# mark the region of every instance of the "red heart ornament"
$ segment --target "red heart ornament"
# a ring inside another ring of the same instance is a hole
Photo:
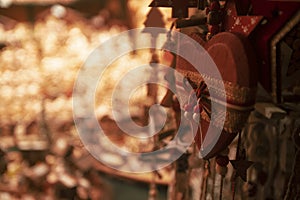
[[[207,77],[216,82],[221,81],[224,83],[226,98],[226,102],[218,102],[226,106],[225,122],[223,127],[219,127],[217,122],[211,121],[209,117],[205,112],[201,111],[201,119],[198,131],[195,140],[200,150],[208,147],[209,145],[214,144],[211,150],[203,156],[204,160],[210,158],[218,154],[230,144],[235,137],[242,129],[245,124],[254,104],[257,83],[256,70],[256,59],[250,44],[247,39],[242,36],[228,32],[224,32],[214,36],[212,39],[207,42],[204,41],[198,33],[193,33],[188,35],[200,44],[200,45],[204,47],[215,63],[221,75],[223,80],[214,80],[214,77]],[[205,75],[206,74],[200,74],[191,64],[181,57],[178,57],[176,69],[195,86],[199,85]],[[220,137],[215,137],[213,134],[221,130],[222,131]],[[210,123],[212,123],[212,131],[207,134],[207,131]],[[209,100],[209,93],[206,92],[206,96]],[[192,52],[196,54],[200,52]],[[205,143],[202,142],[205,138]],[[181,45],[184,45],[184,41]],[[190,43],[186,45],[191,45]]]

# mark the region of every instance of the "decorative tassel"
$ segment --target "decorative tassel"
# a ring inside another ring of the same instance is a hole
[[[150,185],[149,193],[149,197],[148,200],[156,200],[157,198],[157,191],[156,187],[155,182],[152,182]]]
[[[203,172],[204,173],[202,182],[201,186],[202,185],[201,191],[200,200],[204,200],[206,199],[207,189],[207,185],[208,177],[210,173],[210,163],[208,159],[207,162],[205,164]]]
[[[232,199],[234,200],[235,196],[236,178],[239,177],[244,181],[247,182],[247,169],[254,163],[251,161],[246,160],[246,152],[244,148],[242,151],[240,150],[241,146],[241,131],[238,135],[238,141],[236,153],[236,160],[230,160],[230,162],[235,170],[232,176],[231,183],[232,181]]]
[[[219,198],[221,200],[222,200],[223,194],[223,185],[224,177],[226,176],[228,169],[227,165],[229,164],[229,158],[228,156],[229,150],[227,147],[225,150],[218,155],[216,157],[216,172],[220,175],[221,175],[220,185]]]

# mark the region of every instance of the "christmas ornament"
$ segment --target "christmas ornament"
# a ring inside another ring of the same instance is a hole
[[[238,15],[236,7],[236,5],[233,0],[227,0],[225,8],[226,12],[224,18],[224,30],[230,32],[242,34],[242,35],[246,36],[246,37],[250,35],[252,31],[256,28],[262,19],[264,17],[260,16],[252,16],[246,15],[248,16],[242,16]]]
[[[213,0],[211,1],[210,1],[209,5],[206,9],[207,19],[208,28],[209,32],[208,31],[207,39],[209,39],[221,31],[221,24],[223,20],[224,12],[224,11],[221,7],[219,0]]]
[[[229,159],[228,155],[229,151],[229,148],[227,148],[221,152],[220,153],[220,154],[216,156],[215,161],[215,167],[216,173],[220,175],[221,176],[220,181],[219,198],[221,200],[222,200],[223,196],[223,187],[224,179],[228,171],[228,167],[227,166],[229,163]]]
[[[232,165],[235,171],[234,172],[231,179],[232,185],[231,184],[232,190],[232,195],[233,199],[235,198],[236,186],[237,177],[241,177],[242,180],[246,182],[247,182],[247,169],[254,163],[251,161],[246,160],[246,150],[244,149],[241,150],[241,133],[239,133],[238,138],[236,153],[236,159],[234,160],[230,160],[230,162]]]
[[[223,130],[221,135],[213,149],[205,157],[205,159],[213,157],[219,152],[226,148],[239,131],[242,129],[247,120],[249,114],[253,108],[256,88],[255,66],[253,53],[249,47],[250,46],[246,39],[229,32],[224,32],[216,35],[206,43],[197,33],[192,33],[189,35],[205,48],[217,66],[224,80],[217,80],[213,77],[206,76],[208,75],[196,73],[191,65],[181,58],[178,59],[176,69],[186,77],[190,82],[193,87],[197,90],[197,88],[203,80],[203,75],[208,79],[213,86],[214,90],[218,90],[218,82],[223,81],[225,88],[225,93],[227,101],[222,103],[217,102],[227,106],[226,119],[224,126],[218,126],[218,123],[215,119],[212,123],[216,129],[221,128]],[[201,97],[199,101],[204,112],[201,112],[201,121],[198,134],[195,139],[199,149],[207,147],[203,146],[201,137],[205,138],[210,119],[210,100],[208,91],[205,89],[199,93],[201,93]],[[182,109],[190,109],[191,105]],[[209,139],[215,138],[210,134]],[[201,129],[203,135],[199,133]],[[192,52],[196,55],[198,52]]]
[[[242,159],[237,159],[239,160],[232,160],[230,161],[233,166],[233,167],[236,171],[235,172],[235,176],[237,177],[241,177],[242,180],[246,182],[247,180],[247,170],[253,163],[253,162]]]

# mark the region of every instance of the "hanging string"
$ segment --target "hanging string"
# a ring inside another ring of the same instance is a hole
[[[190,162],[189,164],[188,171],[187,175],[188,173],[187,177],[188,175],[188,180],[191,180],[192,176],[191,178],[193,167],[195,166],[190,166]],[[190,157],[191,158],[195,157],[196,155],[196,145],[194,142],[192,145],[192,148],[193,146],[192,151]],[[187,192],[186,192],[187,194],[186,198],[189,199],[190,199],[190,192],[188,188],[187,187]]]
[[[200,134],[201,146],[201,151],[203,151],[204,150],[203,145],[203,134],[201,124],[199,121],[200,126],[199,129]],[[200,119],[201,121],[201,118]]]
[[[201,185],[201,192],[200,199],[198,200],[203,200],[205,195],[204,196],[204,191],[206,187],[205,188],[206,178],[206,170],[204,165],[203,172],[203,177]]]
[[[216,176],[216,168],[217,162],[216,164],[215,159],[213,159],[211,165],[214,166],[210,169],[212,170],[210,174],[210,176],[212,179],[212,185],[210,193],[211,194],[211,198],[214,199],[215,190]]]
[[[220,189],[219,196],[219,200],[222,200],[223,188],[224,177],[222,176],[221,175]]]
[[[149,192],[149,196],[148,200],[156,200],[157,198],[157,193],[156,182],[155,178],[156,180],[156,174],[154,173],[153,172],[152,179],[150,186]]]
[[[203,142],[204,142],[202,129],[201,124],[201,114],[200,116],[202,108],[203,107],[205,107],[201,105],[201,100],[203,91],[207,88],[206,84],[202,81],[199,85],[196,91],[196,95],[198,99],[197,102],[198,110],[197,110],[199,113],[199,124],[200,126],[199,128],[201,147],[202,152],[204,150],[203,146]]]
[[[210,162],[211,161],[207,160],[204,166],[204,168],[203,173],[204,173],[202,182],[201,187],[202,185],[201,190],[200,200],[204,200],[206,199],[207,191],[207,187],[208,177],[210,173]]]
[[[229,158],[228,156],[229,150],[230,149],[226,148],[215,157],[215,163],[216,161],[215,169],[216,173],[220,175],[221,176],[220,181],[219,195],[219,199],[222,199],[223,185],[224,179],[227,173],[228,169],[227,165],[229,164]]]

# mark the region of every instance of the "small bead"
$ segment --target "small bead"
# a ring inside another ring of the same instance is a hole
[[[195,107],[194,105],[194,110],[193,108],[194,113],[200,113],[202,110],[202,108],[198,103]]]
[[[227,167],[223,167],[217,164],[216,167],[216,172],[222,176],[224,177],[227,173],[228,169]]]
[[[178,100],[175,94],[174,96],[173,94],[172,99],[174,101],[178,101]]]
[[[192,116],[194,121],[198,123],[200,119],[200,114],[198,113],[194,113],[193,116]]]
[[[210,40],[211,39],[213,35],[209,32],[208,32],[206,36],[206,40]]]
[[[229,162],[229,160],[228,156],[222,156],[218,155],[216,158],[216,160],[217,164],[223,167],[227,166]]]
[[[193,113],[189,112],[185,111],[187,112],[184,112],[184,117],[187,119],[192,119],[193,117]]]
[[[149,191],[149,195],[152,197],[156,197],[157,193],[158,192],[154,189],[152,189]]]
[[[191,111],[193,110],[193,106],[190,104],[185,104],[184,107],[184,111],[192,112]]]

